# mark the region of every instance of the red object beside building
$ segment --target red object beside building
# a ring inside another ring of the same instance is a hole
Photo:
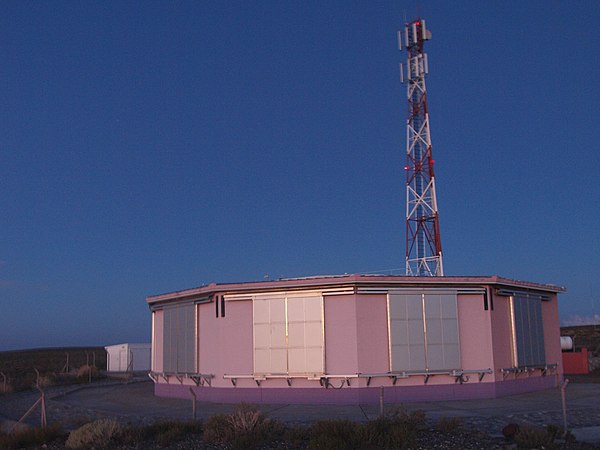
[[[587,348],[583,347],[580,352],[563,352],[562,355],[563,366],[564,370],[564,374],[589,374],[588,357],[588,352]]]

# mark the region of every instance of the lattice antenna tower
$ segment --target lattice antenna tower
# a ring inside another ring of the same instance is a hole
[[[405,167],[406,177],[406,275],[415,276],[443,276],[442,251],[436,195],[434,169],[434,161],[432,151],[425,79],[428,72],[427,54],[423,50],[423,43],[431,38],[431,34],[426,27],[425,20],[420,18],[405,24],[404,30],[398,32],[398,41],[400,50],[406,50],[407,56],[406,64],[400,63],[401,82],[407,85],[408,112],[406,145],[407,163]]]

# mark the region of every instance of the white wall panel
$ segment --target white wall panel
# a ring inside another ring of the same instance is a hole
[[[288,334],[289,332],[288,340],[288,344],[289,348],[305,348],[305,327],[304,323],[290,322],[288,325]]]
[[[268,373],[271,369],[271,352],[269,348],[254,348],[254,359],[255,373]]]
[[[444,359],[444,349],[442,344],[428,344],[427,349],[427,366],[429,370],[439,370],[446,369]]]
[[[288,342],[288,361],[290,374],[323,373],[323,335],[322,312],[322,296],[315,296],[299,297],[291,296],[287,298]]]
[[[408,320],[423,320],[422,309],[423,311],[422,300],[422,295],[406,295],[406,316]]]
[[[163,372],[174,372],[177,366],[176,361],[176,346],[174,340],[172,337],[171,325],[174,320],[173,309],[165,309],[163,312],[164,339],[163,356]]]
[[[323,348],[311,347],[306,349],[306,368],[305,370],[307,374],[313,374],[317,375],[323,373]]]
[[[152,370],[158,372],[163,372],[164,336],[164,314],[163,310],[157,310],[152,313],[153,322],[152,325],[153,338],[152,336]]]
[[[425,359],[424,354],[425,348],[425,344],[423,324],[423,308],[421,295],[414,295],[392,294],[389,297],[390,333],[391,350],[390,354],[392,371],[406,371],[425,370]]]
[[[305,344],[307,348],[323,349],[323,328],[321,322],[307,322],[305,325]]]
[[[281,374],[287,372],[287,358],[285,353],[286,345],[285,302],[285,298],[282,297],[278,298],[258,298],[253,301],[253,321],[254,343],[254,372],[258,374]]]
[[[322,298],[320,294],[304,295],[285,295],[280,297],[268,296],[257,296],[253,298],[254,312],[254,345],[255,357],[254,374],[318,374],[323,373],[324,367],[323,361],[324,357]]]
[[[272,348],[271,351],[271,359],[270,363],[271,369],[268,373],[275,374],[287,374],[287,352],[285,348]]]
[[[458,325],[457,318],[451,319],[442,319],[442,324],[443,342],[447,344],[459,344],[458,335],[459,337]]]
[[[163,326],[164,334],[163,363],[163,371],[170,373],[194,373],[196,369],[196,327],[195,306],[191,304],[165,308]]]
[[[270,331],[271,329],[270,324],[266,323],[266,324],[259,323],[254,325],[254,349],[266,349],[270,348],[271,340],[271,335]]]
[[[413,293],[406,294],[398,293],[392,293],[388,295],[389,307],[390,346],[391,371],[399,371],[452,370],[460,368],[460,356],[458,336],[457,309],[456,302],[457,296],[455,292],[444,293],[423,291],[419,294]]]
[[[452,294],[424,293],[425,305],[425,310],[427,334],[427,347],[426,351],[427,367],[430,370],[451,370],[460,368],[459,348],[458,344],[457,301],[456,294]]]

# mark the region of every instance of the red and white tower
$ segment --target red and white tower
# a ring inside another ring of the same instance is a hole
[[[399,49],[406,49],[407,57],[406,64],[400,64],[401,82],[407,84],[408,109],[406,151],[407,152],[406,177],[406,275],[419,276],[443,276],[442,251],[439,225],[434,172],[425,79],[428,72],[427,54],[423,50],[424,41],[429,40],[432,34],[427,30],[423,19],[418,19],[406,24],[403,31],[398,32]]]

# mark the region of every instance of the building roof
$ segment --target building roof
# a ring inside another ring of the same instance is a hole
[[[325,287],[329,288],[338,286],[343,287],[354,286],[385,287],[458,287],[495,286],[500,287],[551,293],[560,293],[565,292],[565,288],[557,285],[543,284],[509,279],[497,276],[459,276],[423,277],[392,275],[362,274],[344,274],[342,275],[323,275],[295,278],[289,278],[265,281],[244,282],[236,283],[213,283],[190,289],[161,294],[147,297],[146,301],[150,305],[177,300],[196,298],[208,298],[215,294],[236,294],[271,291],[316,289]]]

